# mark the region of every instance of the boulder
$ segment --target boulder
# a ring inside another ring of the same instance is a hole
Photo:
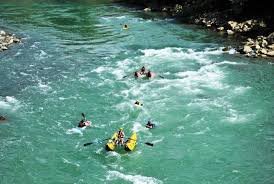
[[[274,50],[270,51],[265,54],[268,56],[274,57]]]
[[[21,41],[17,38],[14,38],[13,41],[15,43],[19,43]]]
[[[217,30],[220,31],[224,31],[224,27],[218,27]]]
[[[9,49],[5,46],[1,46],[1,50],[6,50]]]
[[[257,50],[261,48],[259,44],[256,44],[255,47]]]
[[[148,7],[143,10],[146,12],[151,11],[151,9],[152,8]]]
[[[262,48],[263,47],[265,47],[269,44],[268,43],[264,38],[261,43]]]
[[[234,33],[235,32],[231,30],[227,30],[227,34],[229,35],[233,35]]]
[[[265,55],[269,52],[264,48],[263,47],[260,51],[260,53],[265,54]]]
[[[250,46],[246,45],[245,45],[243,49],[243,50],[245,53],[249,53],[253,52],[252,48]]]
[[[238,24],[236,21],[228,21],[228,23],[230,26],[233,31]]]
[[[267,47],[273,50],[274,50],[274,44],[270,44],[272,45],[268,45]]]
[[[0,34],[1,36],[5,36],[6,34],[6,32],[2,30],[1,29]]]

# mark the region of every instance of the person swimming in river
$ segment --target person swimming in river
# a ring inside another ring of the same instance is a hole
[[[91,122],[86,120],[86,118],[83,112],[82,114],[82,120],[78,123],[78,127],[81,128],[88,126],[90,126]]]
[[[151,129],[155,127],[155,124],[151,123],[151,121],[149,120],[146,125],[146,128]]]
[[[126,24],[124,24],[123,27],[123,29],[126,29],[124,30],[128,29],[128,25]]]
[[[140,101],[136,100],[134,104],[136,106],[143,106],[143,105]]]

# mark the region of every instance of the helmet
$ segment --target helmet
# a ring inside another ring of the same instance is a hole
[[[120,130],[123,130],[123,128],[120,128]]]

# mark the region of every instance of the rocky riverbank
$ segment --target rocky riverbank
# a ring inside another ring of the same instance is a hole
[[[221,33],[222,36],[233,37],[239,41],[239,37],[242,44],[234,48],[241,54],[243,54],[249,57],[267,57],[274,58],[274,30],[273,9],[274,3],[269,2],[268,5],[261,5],[251,0],[202,0],[191,0],[177,1],[173,0],[169,1],[151,0],[141,1],[125,0],[122,2],[133,4],[131,3],[137,4],[142,6],[144,11],[153,11],[162,12],[169,16],[175,17],[185,23],[201,25],[207,28]],[[225,45],[225,50],[231,46]]]
[[[20,41],[21,40],[14,35],[15,34],[6,33],[5,31],[1,30],[0,31],[0,52],[7,50],[13,43],[19,43]]]
[[[239,53],[243,54],[249,57],[274,57],[274,32],[266,35],[262,34],[263,30],[267,28],[266,23],[262,20],[258,20],[252,19],[241,22],[233,21],[229,21],[225,22],[220,20],[219,18],[215,17],[209,19],[204,17],[200,17],[195,19],[193,23],[205,26],[206,27],[211,28],[228,36],[235,35],[241,35],[243,40],[242,45],[238,46],[236,49]]]

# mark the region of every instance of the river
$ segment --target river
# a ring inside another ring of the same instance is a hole
[[[138,184],[142,183],[153,184],[160,183],[177,184],[271,184],[274,180],[274,65],[268,59],[253,59],[235,54],[233,49],[226,53],[222,51],[222,47],[230,42],[216,34],[196,26],[182,24],[173,19],[162,17],[154,13],[147,13],[104,1],[62,1],[54,0],[42,1],[36,0],[8,1],[0,0],[0,28],[17,35],[22,38],[22,43],[13,46],[7,51],[0,53],[0,115],[6,116],[9,120],[0,124],[0,184],[66,184],[109,183],[114,184],[129,183]],[[135,150],[129,153],[105,152],[104,143],[98,143],[83,147],[84,143],[107,138],[123,126],[127,137],[134,131],[138,133],[138,144]],[[144,66],[158,74],[154,79],[134,79],[133,72]],[[81,117],[84,112],[87,118],[92,121],[92,126],[85,129],[78,129],[77,125]],[[144,127],[148,119],[156,124],[156,128],[149,130]],[[139,100],[145,105],[138,109],[133,106],[135,100]],[[122,24],[128,24],[129,30],[122,29]],[[146,142],[154,143],[154,147],[144,144]]]

